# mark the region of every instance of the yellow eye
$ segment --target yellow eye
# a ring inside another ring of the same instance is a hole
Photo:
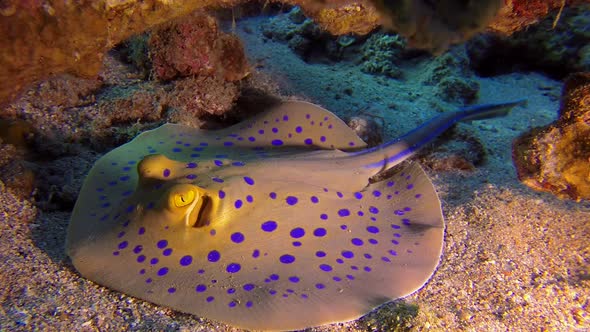
[[[174,205],[177,207],[183,207],[193,203],[194,200],[196,196],[194,191],[190,190],[187,191],[183,193],[178,193],[174,195]]]

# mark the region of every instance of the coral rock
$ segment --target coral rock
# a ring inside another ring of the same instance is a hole
[[[185,18],[178,22],[173,22],[151,35],[150,46],[154,70],[157,77],[162,80],[168,80],[178,77],[183,77],[195,75],[214,76],[218,75],[229,81],[238,81],[247,75],[249,71],[242,44],[236,37],[225,34],[219,31],[216,20],[212,17],[201,13],[196,13]]]
[[[518,138],[513,145],[513,159],[519,179],[525,184],[534,189],[553,193],[559,197],[577,200],[590,199],[590,73],[578,73],[569,77],[565,83],[560,111],[559,120],[544,128],[536,128]]]

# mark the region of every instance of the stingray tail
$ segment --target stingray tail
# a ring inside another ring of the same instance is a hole
[[[400,163],[413,155],[420,149],[432,141],[458,122],[467,122],[498,117],[507,115],[511,109],[517,106],[526,104],[526,99],[513,102],[492,104],[487,104],[465,107],[453,112],[444,113],[430,120],[424,124],[397,139],[381,145],[374,148],[353,154],[355,158],[359,158],[362,163],[364,168],[374,169],[376,174],[386,170]]]

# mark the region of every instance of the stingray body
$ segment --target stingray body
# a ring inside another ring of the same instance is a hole
[[[289,102],[247,121],[223,130],[207,131],[171,124],[143,133],[132,141],[104,155],[91,170],[84,184],[71,217],[66,248],[76,268],[83,276],[102,285],[151,302],[249,329],[289,330],[354,319],[390,300],[408,295],[422,286],[432,275],[439,261],[443,244],[444,223],[439,200],[431,182],[419,166],[413,163],[401,167],[383,180],[375,182],[369,179],[400,163],[457,121],[471,120],[504,114],[517,103],[481,106],[442,115],[395,141],[370,149],[338,117],[319,107],[305,102]]]

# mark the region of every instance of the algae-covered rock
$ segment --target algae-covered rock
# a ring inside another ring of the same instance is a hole
[[[469,60],[466,55],[464,47],[457,46],[440,56],[435,58],[428,66],[425,71],[422,81],[424,85],[433,85],[437,87],[436,95],[447,102],[459,102],[464,104],[468,104],[477,100],[480,87],[478,82],[472,78],[473,75],[469,68]]]
[[[569,77],[564,86],[559,118],[555,123],[543,128],[536,128],[518,138],[513,145],[513,159],[519,179],[525,184],[534,189],[542,191],[550,192],[562,198],[569,198],[577,201],[590,199],[590,73],[578,73]]]
[[[382,14],[384,23],[409,39],[410,46],[431,49],[435,54],[446,50],[449,45],[463,41],[478,32],[483,30],[493,19],[503,4],[503,0],[484,0],[474,1],[446,0],[432,1],[398,0],[387,1],[381,0],[373,0],[374,4]]]
[[[155,75],[162,80],[168,80],[178,77],[183,77],[196,75],[217,76],[221,77],[228,81],[237,81],[245,77],[250,72],[241,41],[235,36],[229,35],[219,31],[217,21],[212,17],[203,13],[196,12],[178,21],[170,23],[151,34],[149,43]]]
[[[0,2],[0,73],[0,102],[5,102],[15,97],[17,93],[35,81],[59,73],[67,72],[84,77],[95,77],[101,68],[104,54],[115,45],[133,35],[159,24],[212,4],[219,6],[236,4],[239,0],[196,0],[100,1],[24,1],[8,0]]]
[[[363,72],[374,74],[381,74],[393,78],[399,78],[403,75],[402,71],[398,66],[401,57],[406,45],[406,43],[404,39],[398,35],[394,35],[382,33],[376,33],[369,37],[361,48],[362,56],[362,61],[361,68]]]
[[[379,26],[380,22],[380,15],[371,3],[361,1],[348,3],[345,1],[343,6],[333,7],[325,7],[313,6],[303,7],[305,14],[311,18],[325,30],[334,35],[340,35],[352,33],[362,35],[367,34]]]

